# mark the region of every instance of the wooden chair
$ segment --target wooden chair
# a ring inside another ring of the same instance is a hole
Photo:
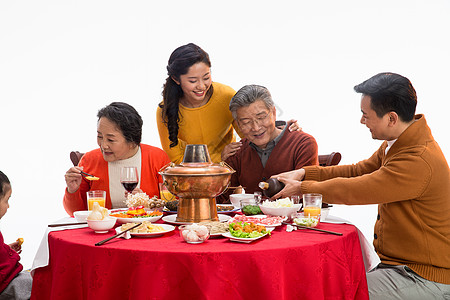
[[[319,165],[322,166],[331,166],[338,165],[340,161],[342,156],[341,155],[339,152],[332,152],[331,154],[325,155],[320,155],[318,156],[319,160]]]
[[[81,158],[84,154],[85,153],[81,153],[78,151],[72,151],[70,154],[70,158],[74,166],[78,166],[78,164],[81,159]]]

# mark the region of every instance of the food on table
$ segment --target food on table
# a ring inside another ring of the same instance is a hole
[[[145,211],[145,210],[142,205],[138,207],[131,207],[126,211],[121,211],[113,213],[109,216],[120,218],[142,218],[155,217],[163,215],[163,213],[159,211]]]
[[[315,227],[318,225],[319,221],[317,218],[309,217],[306,217],[302,218],[294,218],[293,220],[295,224],[308,227]]]
[[[254,224],[256,223],[250,222],[252,223],[242,222],[238,222],[234,223],[230,223],[229,226],[229,230],[231,235],[235,237],[242,238],[254,238],[262,236],[266,234],[270,234],[270,231],[267,231],[265,226],[259,225]]]
[[[87,217],[87,220],[103,220],[107,218],[109,218],[109,214],[108,209],[105,208],[100,206],[98,202],[94,202],[93,205],[92,211],[90,213]]]
[[[267,207],[277,208],[284,207],[293,207],[294,205],[294,203],[288,198],[284,198],[274,201],[268,201],[270,200],[263,201],[262,206]]]
[[[187,225],[183,225],[179,227],[180,233],[180,234],[186,242],[191,243],[200,243],[208,239],[210,234],[208,229],[206,226],[194,223],[195,224]]]
[[[165,201],[157,198],[157,196],[155,196],[151,198],[145,193],[138,193],[134,194],[128,194],[127,198],[125,201],[127,207],[131,207],[142,206],[145,208],[155,209],[154,208],[164,207],[165,203]]]
[[[234,206],[232,205],[217,205],[217,211],[229,211],[234,209]]]
[[[179,200],[172,200],[174,201],[169,201],[165,203],[165,207],[170,211],[176,211],[178,210]]]
[[[161,226],[157,225],[150,223],[152,222],[144,221],[142,224],[137,227],[132,229],[130,232],[133,233],[155,233],[167,231]],[[121,230],[124,231],[136,225],[136,223],[126,223],[121,226]]]
[[[18,238],[16,241],[18,242],[18,246],[21,246],[23,244],[24,240],[23,238]]]
[[[257,223],[260,224],[267,226],[269,226],[280,225],[283,221],[287,219],[286,217],[274,216],[272,217],[262,218],[261,217]]]
[[[203,225],[207,227],[211,235],[216,234],[224,233],[228,231],[228,224],[217,221],[203,221],[199,223],[199,225]]]
[[[132,216],[142,216],[147,214],[145,210],[143,205],[139,205],[141,206],[133,207],[129,207],[127,214],[131,215]]]
[[[248,216],[236,215],[236,216],[228,221],[228,223],[243,222],[251,223],[252,222],[256,224],[262,224],[266,226],[270,226],[277,225],[281,224],[286,218],[286,217],[275,216],[269,217],[256,217]]]
[[[242,213],[243,213],[246,215],[253,215],[262,214],[262,212],[258,205],[256,204],[244,204],[241,209]]]

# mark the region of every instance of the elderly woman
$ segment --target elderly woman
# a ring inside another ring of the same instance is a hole
[[[143,121],[137,111],[130,105],[120,102],[114,102],[98,111],[97,142],[100,148],[86,153],[82,158],[78,166],[70,168],[65,175],[67,187],[65,193],[63,202],[65,210],[72,216],[74,211],[87,209],[87,197],[86,192],[92,190],[106,190],[106,208],[125,207],[125,189],[121,186],[120,179],[121,168],[127,166],[137,166],[139,177],[139,184],[136,189],[145,193],[151,197],[160,193],[158,184],[163,181],[158,171],[170,161],[167,155],[163,150],[149,145],[141,144],[142,127]],[[81,171],[98,176],[100,180],[90,181],[81,175]]]

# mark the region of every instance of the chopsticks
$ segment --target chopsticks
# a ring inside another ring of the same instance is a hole
[[[313,230],[323,232],[340,236],[344,235],[341,233],[330,231],[325,230],[312,227],[309,227],[296,224],[290,224],[286,222],[281,222],[284,224],[289,225],[296,226],[300,228]]]
[[[108,241],[123,234],[124,233],[137,227],[141,225],[143,223],[137,223],[137,224],[123,231],[121,231],[121,232],[110,237],[95,244],[95,246],[100,246],[107,242]]]
[[[95,177],[95,176],[90,174],[83,171],[80,171],[82,175],[83,174],[86,178],[86,176]]]
[[[53,224],[49,224],[48,227],[56,227],[63,226],[78,225],[87,224],[87,222],[77,222],[73,223],[65,223]]]

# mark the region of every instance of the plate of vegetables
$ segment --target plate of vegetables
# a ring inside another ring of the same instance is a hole
[[[223,233],[222,232],[222,236],[229,238],[231,241],[247,243],[250,243],[263,237],[270,234],[273,228],[267,228],[261,225],[257,225],[251,221],[250,223],[244,222],[237,222],[235,223],[229,223],[229,232]]]
[[[144,206],[140,205],[141,206],[131,207],[127,209],[114,209],[110,211],[110,216],[116,217],[119,223],[139,223],[145,221],[154,222],[160,219],[163,215],[163,213],[159,211],[150,211],[145,209]]]

